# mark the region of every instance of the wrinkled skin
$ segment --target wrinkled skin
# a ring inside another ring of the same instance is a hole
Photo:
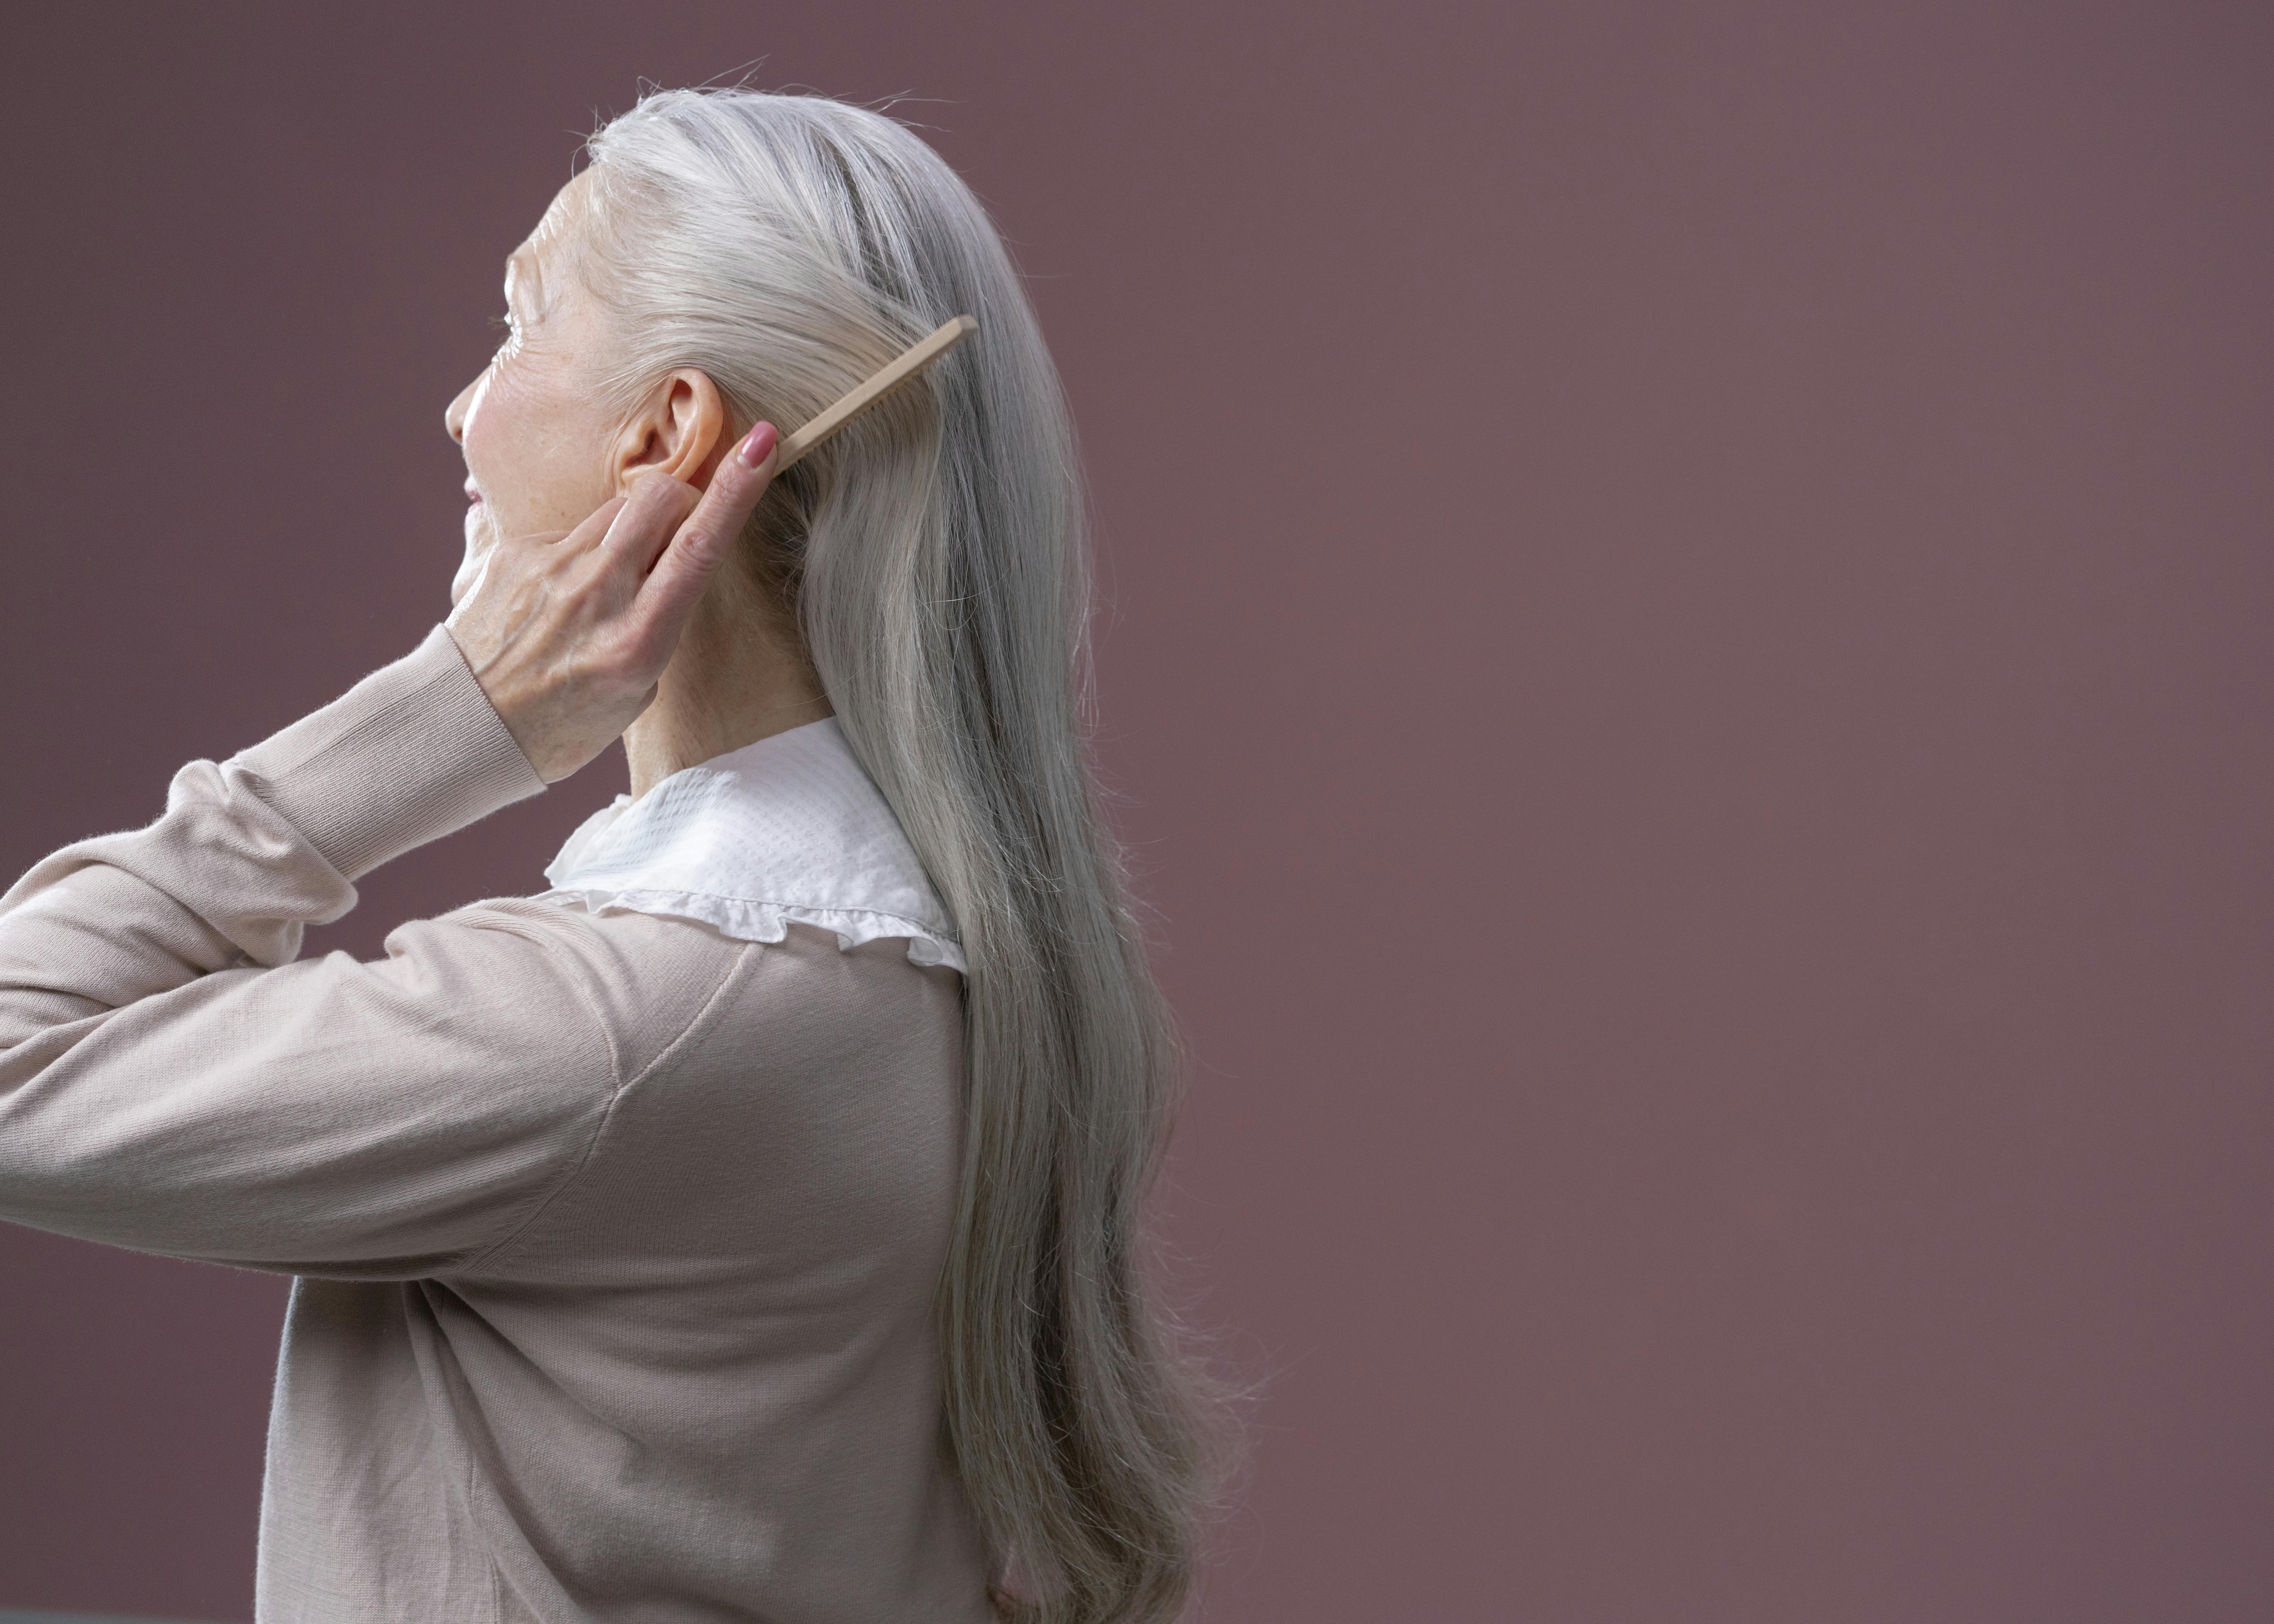
[[[482,373],[449,404],[445,426],[462,448],[469,471],[463,556],[451,588],[450,632],[513,736],[547,783],[576,771],[622,736],[636,794],[674,771],[831,713],[794,633],[759,603],[746,572],[723,568],[772,474],[776,430],[762,423],[735,444],[719,390],[703,372],[681,368],[657,380],[626,415],[605,406],[608,370],[618,351],[605,312],[578,276],[586,177],[562,188],[534,232],[508,259],[506,339]]]

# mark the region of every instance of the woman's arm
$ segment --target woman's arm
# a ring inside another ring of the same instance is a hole
[[[311,716],[226,763],[195,762],[176,776],[163,816],[147,828],[78,843],[41,861],[0,899],[0,1219],[150,1251],[311,1273],[429,1274],[473,1257],[508,1236],[582,1161],[622,1079],[617,1034],[601,1017],[567,911],[523,902],[482,905],[395,931],[385,959],[363,964],[342,953],[296,963],[304,929],[347,913],[359,874],[541,788],[596,754],[644,705],[694,603],[764,484],[767,430],[757,462],[733,458],[698,506],[689,487],[655,477],[571,534],[500,545],[481,587],[413,652]]]
[[[346,695],[225,763],[193,763],[175,776],[164,815],[146,829],[81,841],[44,858],[0,898],[0,1048],[11,1050],[52,1026],[117,1010],[226,967],[280,965],[297,958],[305,926],[343,917],[357,901],[352,880],[389,859],[545,787],[439,626],[413,654],[365,679]]]
[[[615,1088],[614,1056],[569,952],[508,904],[469,909],[396,931],[387,959],[363,964],[343,953],[293,963],[304,926],[336,918],[354,903],[352,876],[543,787],[442,628],[416,650],[312,716],[226,763],[194,763],[176,776],[165,813],[147,828],[80,842],[42,861],[0,900],[0,1218],[139,1249],[312,1272],[429,1273],[496,1237],[582,1153]]]

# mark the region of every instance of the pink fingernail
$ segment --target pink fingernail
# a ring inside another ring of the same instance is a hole
[[[737,457],[745,467],[754,470],[761,466],[772,453],[779,440],[779,432],[772,424],[762,421],[755,426],[738,448]]]

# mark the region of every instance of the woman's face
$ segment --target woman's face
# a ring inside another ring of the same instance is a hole
[[[599,312],[576,276],[576,249],[584,226],[585,177],[580,176],[558,193],[534,232],[509,256],[505,274],[506,337],[486,367],[447,408],[445,426],[462,448],[468,471],[465,553],[451,589],[454,605],[471,590],[491,547],[505,537],[571,530],[618,491],[618,471],[610,456],[624,425],[600,407],[607,335]]]

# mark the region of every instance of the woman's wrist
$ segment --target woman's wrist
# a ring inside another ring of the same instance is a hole
[[[250,777],[254,793],[287,819],[333,867],[350,880],[418,846],[440,838],[508,805],[541,792],[546,785],[487,697],[448,628],[437,625],[410,654],[370,674],[337,699],[222,763]]]

